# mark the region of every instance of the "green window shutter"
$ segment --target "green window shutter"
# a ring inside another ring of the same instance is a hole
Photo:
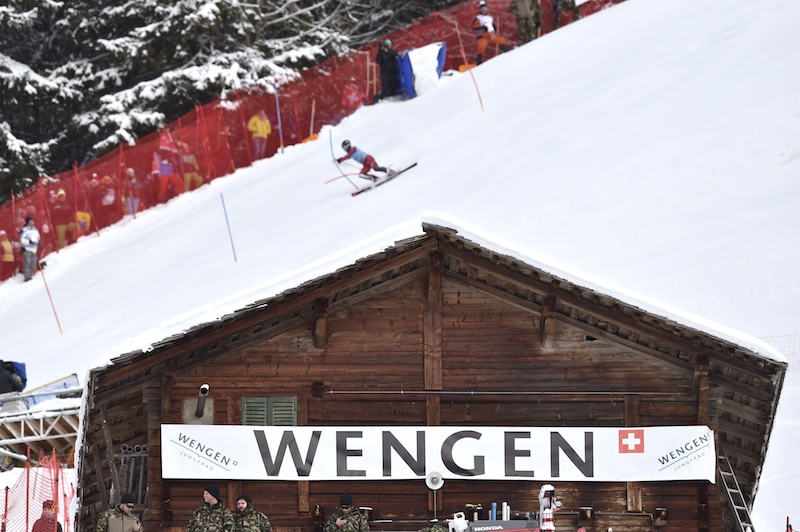
[[[242,397],[242,425],[267,426],[297,426],[297,402],[295,397]]]

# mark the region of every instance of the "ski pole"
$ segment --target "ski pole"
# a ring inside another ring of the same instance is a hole
[[[358,190],[359,188],[354,182],[350,180],[347,176],[342,170],[340,165],[335,155],[333,150],[332,131],[329,131],[330,147],[331,154],[335,165],[336,164],[337,168],[344,178],[349,182]]]
[[[231,244],[235,263],[238,262],[231,230],[228,217],[226,208],[223,195],[224,194],[220,193],[221,200],[224,214]]]

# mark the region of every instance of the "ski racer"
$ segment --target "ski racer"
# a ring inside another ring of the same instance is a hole
[[[370,173],[370,171],[378,171],[390,175],[394,172],[384,167],[379,165],[373,157],[355,146],[353,146],[349,140],[344,140],[341,146],[347,153],[346,155],[337,159],[337,162],[340,163],[348,159],[352,159],[362,164],[359,177],[372,180],[374,182],[380,178]]]

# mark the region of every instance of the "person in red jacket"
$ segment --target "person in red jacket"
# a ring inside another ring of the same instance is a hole
[[[41,517],[35,522],[30,532],[62,532],[62,527],[60,523],[58,523],[56,513],[56,507],[53,500],[47,500],[43,502],[43,508]]]
[[[482,64],[484,52],[489,43],[499,44],[502,52],[508,51],[507,41],[504,37],[498,36],[494,25],[494,17],[488,14],[488,7],[485,1],[481,0],[479,6],[479,14],[473,19],[472,29],[476,31],[477,44],[476,57],[478,65]]]
[[[379,165],[372,156],[352,145],[349,140],[344,140],[341,146],[347,152],[346,155],[337,159],[339,163],[351,158],[356,161],[362,164],[359,177],[376,181],[380,178],[369,172],[373,171],[378,171],[390,175],[393,171]]]

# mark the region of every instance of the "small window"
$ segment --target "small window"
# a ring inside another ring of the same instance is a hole
[[[242,424],[254,426],[297,426],[297,402],[296,397],[242,397]]]

